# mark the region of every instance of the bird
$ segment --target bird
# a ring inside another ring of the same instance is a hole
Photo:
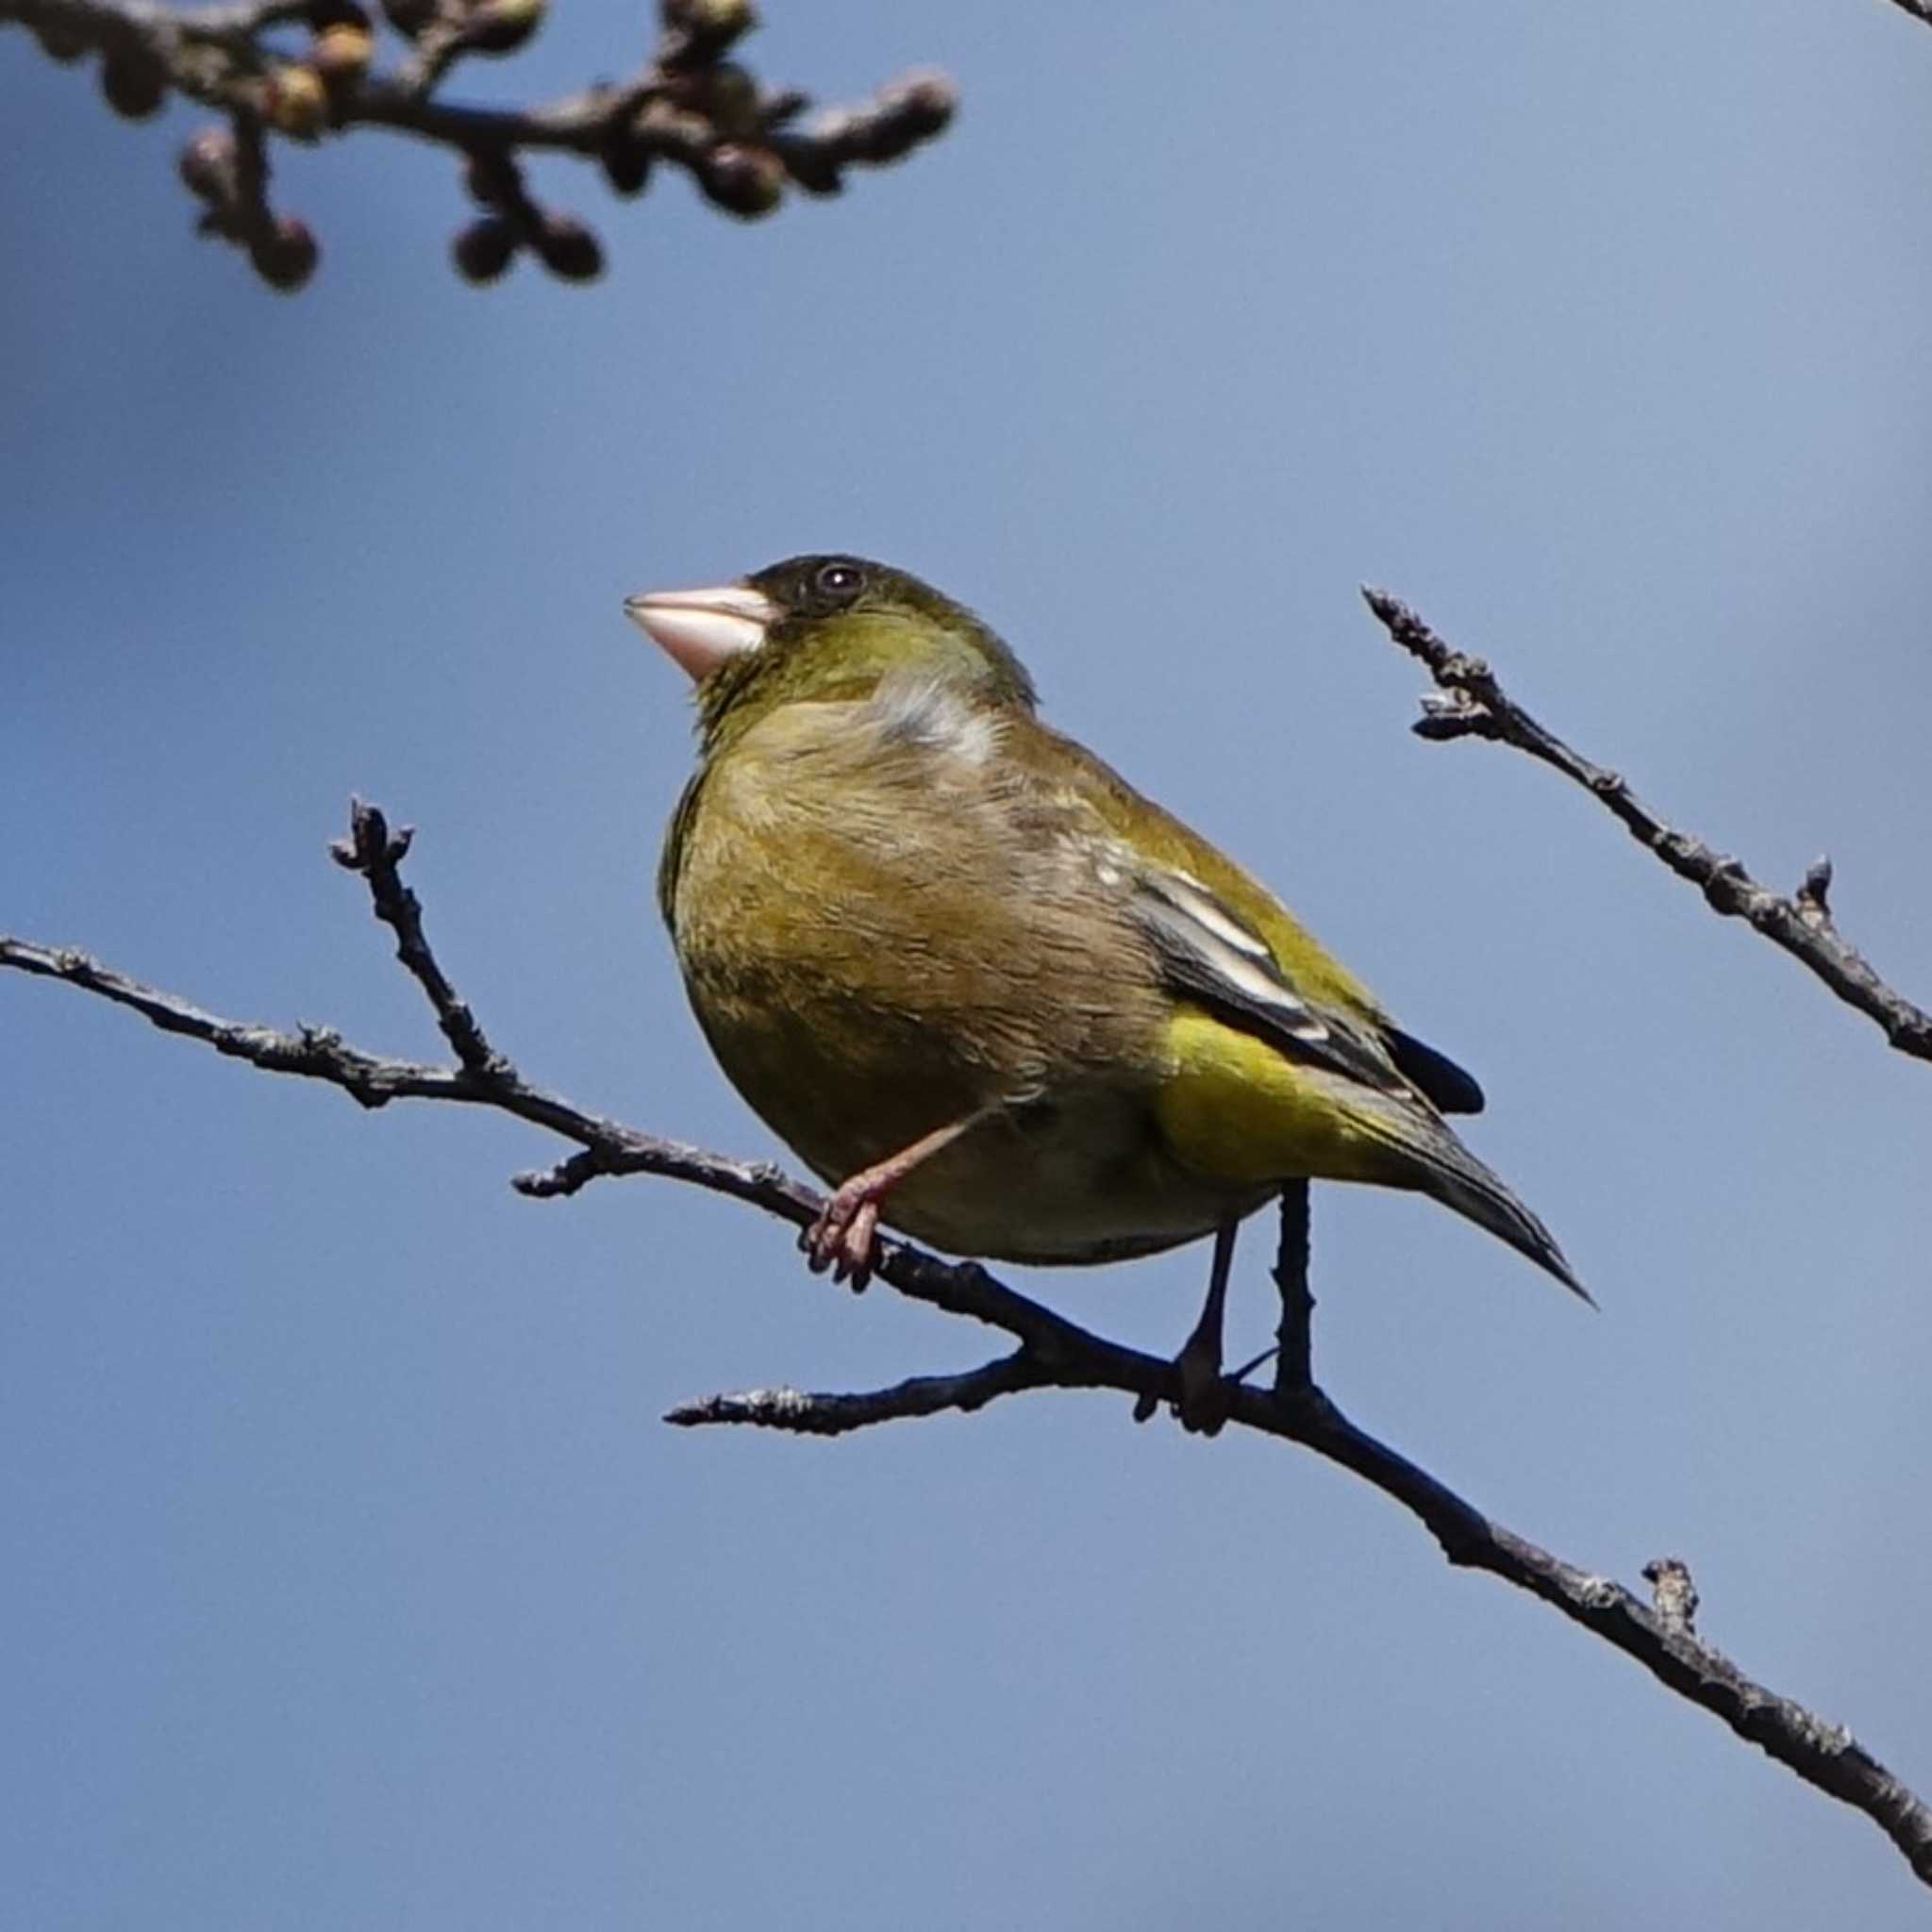
[[[862,1288],[877,1261],[880,1224],[960,1257],[1044,1265],[1104,1263],[1215,1237],[1208,1304],[1178,1359],[1196,1390],[1220,1376],[1221,1301],[1238,1224],[1292,1183],[1326,1179],[1421,1191],[1494,1234],[1585,1300],[1590,1296],[1548,1229],[1461,1141],[1445,1117],[1482,1109],[1483,1090],[1459,1065],[1404,1029],[1257,879],[1040,715],[1035,684],[1016,654],[978,615],[908,573],[856,555],[796,556],[724,585],[629,596],[625,613],[693,682],[699,756],[668,824],[658,874],[658,902],[700,1030],[737,1091],[832,1191],[801,1241],[810,1266]]]

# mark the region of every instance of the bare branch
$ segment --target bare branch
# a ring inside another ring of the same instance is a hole
[[[1457,652],[1407,606],[1385,591],[1365,588],[1364,598],[1395,642],[1424,664],[1444,695],[1424,697],[1424,714],[1412,728],[1427,740],[1482,737],[1511,745],[1557,770],[1591,793],[1671,870],[1698,887],[1716,912],[1738,917],[1806,966],[1840,998],[1878,1024],[1895,1050],[1932,1060],[1932,1016],[1889,986],[1839,933],[1826,905],[1832,874],[1828,859],[1816,860],[1792,897],[1780,896],[1755,879],[1738,859],[1720,853],[1692,835],[1674,829],[1639,798],[1622,775],[1577,754],[1507,695],[1485,660]]]
[[[377,27],[361,0],[260,0],[260,4],[174,8],[146,0],[0,0],[0,21],[27,26],[50,58],[64,64],[95,55],[108,105],[127,118],[146,119],[176,92],[218,111],[225,124],[198,131],[179,156],[181,177],[202,205],[201,231],[237,243],[270,285],[291,291],[308,282],[320,254],[307,225],[268,206],[269,137],[310,145],[370,127],[444,146],[469,163],[468,191],[482,211],[454,238],[458,272],[475,283],[492,282],[526,253],[565,281],[592,280],[604,265],[601,242],[576,216],[540,207],[524,187],[517,157],[541,151],[593,159],[618,196],[641,194],[658,163],[685,170],[713,205],[746,221],[773,213],[791,190],[817,197],[841,193],[850,169],[893,162],[945,129],[957,106],[953,86],[939,74],[915,73],[885,85],[862,107],[829,109],[801,124],[808,98],[794,89],[767,87],[726,55],[757,23],[749,0],[660,0],[664,25],[654,52],[625,78],[526,108],[487,108],[436,99],[434,89],[459,59],[512,52],[541,26],[547,0],[385,0],[384,12],[403,49],[385,69]]]
[[[971,1412],[1006,1394],[1055,1385],[1053,1379],[1024,1348],[968,1372],[909,1378],[885,1389],[858,1393],[809,1393],[786,1386],[712,1396],[674,1407],[663,1419],[675,1425],[747,1424],[823,1437],[842,1434],[883,1422],[924,1417],[951,1410]]]
[[[1300,1445],[1358,1475],[1415,1515],[1456,1566],[1484,1570],[1531,1593],[1635,1659],[1669,1689],[1711,1712],[1810,1784],[1866,1814],[1887,1833],[1923,1881],[1932,1885],[1932,1811],[1846,1732],[1753,1681],[1694,1633],[1695,1591],[1683,1565],[1662,1558],[1646,1572],[1657,1590],[1655,1608],[1611,1579],[1577,1568],[1494,1522],[1435,1477],[1352,1423],[1310,1378],[1307,1189],[1286,1190],[1275,1274],[1284,1303],[1277,1387],[1262,1391],[1234,1377],[1224,1382],[1228,1423]],[[589,1113],[530,1083],[491,1044],[433,955],[417,900],[399,876],[409,836],[391,832],[381,811],[358,802],[338,860],[365,876],[376,915],[396,933],[398,957],[425,991],[460,1063],[442,1068],[373,1056],[317,1027],[289,1033],[223,1019],[71,951],[0,937],[0,966],[58,980],[131,1008],[159,1026],[267,1071],[327,1080],[372,1108],[397,1098],[452,1100],[494,1108],[575,1142],[578,1151],[549,1170],[517,1176],[519,1191],[537,1196],[569,1194],[599,1174],[656,1174],[747,1201],[804,1230],[818,1213],[820,1197],[771,1166],[736,1161]],[[897,1240],[884,1243],[874,1273],[908,1298],[1006,1332],[1019,1348],[970,1372],[913,1378],[884,1390],[840,1395],[773,1388],[687,1404],[667,1419],[682,1425],[745,1424],[817,1435],[842,1434],[878,1422],[975,1408],[1030,1388],[1103,1389],[1132,1396],[1141,1407],[1182,1402],[1180,1366],[1097,1336],[1001,1283],[975,1262],[952,1263]],[[1810,892],[1822,913],[1824,881]]]
[[[507,1064],[491,1048],[471,1010],[443,974],[423,933],[420,901],[401,880],[399,867],[413,839],[413,827],[403,827],[391,834],[382,809],[352,799],[350,836],[330,845],[330,854],[342,868],[360,874],[369,883],[375,915],[396,934],[398,958],[423,989],[436,1014],[441,1028],[465,1070],[486,1078],[508,1072]]]
[[[51,947],[0,934],[0,964],[91,991],[142,1014],[160,1029],[197,1041],[269,1073],[299,1074],[338,1086],[372,1110],[402,1097],[456,1101],[493,1108],[580,1143],[585,1174],[650,1174],[684,1180],[759,1206],[803,1228],[817,1211],[818,1197],[767,1163],[738,1162],[589,1113],[526,1081],[499,1057],[484,1071],[428,1065],[374,1054],[349,1044],[331,1029],[305,1026],[291,1033],[211,1015],[179,996],[119,974],[77,949]],[[534,1184],[537,1177],[518,1176],[519,1191],[533,1195],[575,1191]]]
[[[203,1041],[224,1055],[243,1059],[265,1071],[322,1079],[343,1089],[366,1108],[376,1108],[398,1097],[461,1099],[479,1097],[465,1091],[461,1075],[452,1071],[368,1054],[347,1044],[328,1029],[305,1027],[291,1033],[213,1016],[183,999],[114,972],[84,953],[0,936],[0,965],[64,982],[140,1012],[160,1029]]]

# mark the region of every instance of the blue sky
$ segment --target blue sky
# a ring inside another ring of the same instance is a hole
[[[1581,796],[1512,754],[1409,737],[1418,677],[1358,607],[1359,581],[1386,583],[1667,811],[1784,884],[1828,848],[1843,927],[1907,990],[1932,993],[1927,784],[1932,34],[1878,2],[1094,10],[772,1],[756,64],[837,99],[922,60],[954,75],[966,105],[940,145],[829,204],[736,227],[669,178],[621,208],[560,163],[539,185],[599,224],[612,265],[598,288],[460,286],[442,257],[462,210],[447,159],[370,137],[288,161],[283,195],[322,235],[324,272],[291,301],[192,234],[171,155],[195,117],[128,126],[11,31],[0,43],[16,139],[0,200],[7,259],[0,926],[72,943],[236,1016],[326,1022],[369,1047],[428,1055],[436,1036],[352,879],[325,860],[353,790],[420,827],[409,868],[446,964],[506,1052],[580,1103],[737,1153],[779,1152],[708,1061],[649,896],[658,839],[691,758],[682,680],[621,619],[622,595],[835,546],[902,561],[983,610],[1032,665],[1052,715],[1269,878],[1414,1029],[1476,1069],[1491,1099],[1469,1138],[1554,1227],[1604,1306],[1591,1317],[1497,1244],[1420,1201],[1328,1188],[1315,1201],[1320,1370],[1350,1410],[1512,1526],[1627,1583],[1658,1552],[1690,1559],[1713,1641],[1930,1786],[1927,1075],[1741,926],[1720,924]],[[858,1301],[805,1275],[784,1228],[698,1192],[637,1180],[533,1204],[504,1183],[557,1149],[511,1122],[347,1099],[233,1066],[57,987],[0,982],[0,1154],[10,1261],[0,1308],[0,1700],[8,1711],[0,1924],[29,1926],[1161,1927],[1215,1921],[1459,1928],[1907,1926],[1924,1899],[1885,1840],[1530,1600],[1446,1568],[1415,1524],[1340,1472],[1278,1444],[1130,1426],[1124,1399],[1049,1393],[831,1444],[661,1427],[675,1401],[769,1380],[853,1388],[978,1358],[986,1341],[876,1290]],[[1023,1284],[1109,1334],[1169,1350],[1192,1322],[1204,1253]],[[471,92],[559,89],[633,58],[630,10],[581,6]],[[1265,1236],[1241,1257],[1230,1347],[1266,1334]]]

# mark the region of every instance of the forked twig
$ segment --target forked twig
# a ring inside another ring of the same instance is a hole
[[[1699,888],[1715,911],[1741,919],[1819,977],[1839,998],[1876,1022],[1898,1052],[1932,1060],[1932,1016],[1890,987],[1839,933],[1827,904],[1833,873],[1828,859],[1815,860],[1791,896],[1782,896],[1757,881],[1738,859],[1719,852],[1693,835],[1674,829],[1639,798],[1624,776],[1577,754],[1507,695],[1486,660],[1456,651],[1405,603],[1383,591],[1364,589],[1365,601],[1397,644],[1424,664],[1443,695],[1427,694],[1414,732],[1434,741],[1477,736],[1511,745],[1557,770],[1593,796],[1672,871]]]

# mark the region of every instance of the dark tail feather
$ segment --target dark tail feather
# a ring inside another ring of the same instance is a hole
[[[1413,1036],[1392,1026],[1384,1028],[1383,1038],[1398,1070],[1444,1114],[1474,1114],[1482,1112],[1486,1100],[1479,1083],[1456,1062]]]
[[[1578,1279],[1551,1233],[1493,1172],[1487,1167],[1446,1127],[1409,1113],[1402,1121],[1399,1137],[1389,1135],[1412,1167],[1408,1183],[1492,1233],[1535,1262],[1593,1307],[1596,1302]]]

